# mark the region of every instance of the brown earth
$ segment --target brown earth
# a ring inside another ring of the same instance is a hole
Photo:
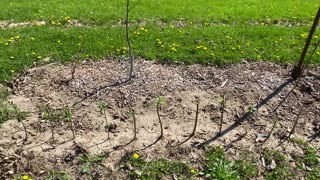
[[[194,147],[202,145],[223,145],[227,150],[227,154],[233,157],[239,156],[240,151],[245,150],[258,155],[263,147],[277,149],[289,156],[301,151],[292,143],[285,142],[279,145],[285,138],[301,110],[301,114],[295,132],[292,136],[304,139],[316,147],[320,146],[319,136],[320,128],[320,67],[309,68],[301,80],[292,83],[289,75],[292,67],[263,62],[246,62],[239,64],[223,67],[195,65],[167,65],[141,60],[135,62],[135,76],[131,82],[113,86],[107,86],[125,79],[127,63],[108,59],[102,61],[85,61],[75,69],[75,78],[71,79],[71,65],[51,64],[27,70],[24,74],[14,79],[11,100],[25,111],[32,112],[26,123],[29,136],[27,142],[23,142],[24,132],[21,124],[16,121],[9,121],[3,124],[0,130],[0,178],[7,178],[18,172],[28,173],[42,180],[50,170],[65,170],[69,172],[77,179],[86,179],[81,173],[81,164],[77,161],[79,150],[94,154],[105,152],[110,152],[110,156],[104,163],[107,172],[97,169],[97,173],[101,173],[101,179],[126,179],[125,174],[119,173],[117,163],[127,152],[138,151],[148,159],[162,157],[181,160],[196,166],[198,160],[202,159],[202,150]],[[55,140],[50,140],[51,136],[50,124],[42,118],[42,108],[46,105],[54,109],[61,109],[68,106],[72,109],[74,126],[76,130],[76,138],[72,141],[72,132],[68,123],[62,121],[54,125]],[[161,95],[165,97],[167,103],[163,105],[160,113],[164,126],[164,138],[153,144],[161,134],[156,112],[155,98]],[[169,147],[185,140],[192,131],[195,119],[196,102],[199,102],[199,119],[196,135],[182,145],[178,151],[173,152]],[[107,114],[108,123],[113,125],[110,131],[110,139],[106,139],[108,134],[105,129],[105,119],[97,107],[98,102],[103,102],[108,105]],[[222,133],[218,136],[220,118],[219,99],[223,93],[226,98],[226,103]],[[129,109],[134,108],[137,121],[137,139],[128,145],[133,137],[133,119]],[[278,120],[277,126],[269,139],[263,144],[263,137],[269,133],[274,119]],[[249,107],[256,107],[257,111],[253,113],[248,113]],[[293,92],[286,96],[294,86]]]

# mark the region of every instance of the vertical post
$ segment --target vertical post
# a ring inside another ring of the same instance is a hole
[[[295,80],[297,80],[300,75],[302,74],[303,66],[303,62],[304,60],[308,49],[314,33],[317,25],[319,21],[320,15],[320,6],[317,13],[317,14],[315,18],[309,34],[307,39],[303,50],[299,61],[298,65],[294,67],[291,73],[291,77]]]

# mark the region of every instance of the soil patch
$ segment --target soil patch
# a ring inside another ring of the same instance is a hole
[[[83,179],[80,165],[76,160],[79,155],[79,151],[95,154],[108,151],[110,155],[104,164],[108,171],[108,176],[119,180],[126,177],[122,174],[117,172],[117,163],[126,153],[138,150],[149,158],[160,157],[182,160],[194,164],[202,157],[202,151],[194,146],[205,145],[222,145],[227,149],[227,153],[236,158],[243,149],[259,155],[262,147],[267,147],[280,150],[290,156],[299,150],[291,143],[279,144],[286,136],[293,126],[293,122],[303,107],[295,132],[292,136],[308,140],[315,146],[320,146],[319,137],[315,136],[320,130],[320,71],[319,67],[310,68],[306,74],[296,85],[289,78],[291,66],[281,66],[273,63],[261,62],[242,63],[221,68],[212,66],[192,65],[166,65],[138,59],[135,63],[135,77],[128,83],[99,89],[99,88],[125,79],[127,63],[109,59],[102,61],[86,61],[77,67],[75,73],[75,79],[71,79],[71,65],[51,64],[30,69],[24,74],[13,80],[13,94],[10,99],[25,111],[32,112],[26,123],[29,135],[28,141],[23,143],[24,132],[21,124],[15,121],[9,121],[2,125],[0,132],[0,161],[6,165],[0,165],[0,173],[2,178],[9,177],[12,173],[21,172],[26,172],[40,178],[45,177],[50,170],[54,169],[67,171],[77,178]],[[51,140],[51,125],[43,119],[43,110],[45,106],[58,110],[67,107],[71,107],[76,134],[76,138],[72,141],[72,133],[69,123],[62,121],[54,124],[55,140]],[[172,152],[171,146],[183,141],[192,132],[197,101],[200,103],[199,120],[196,135],[182,145],[180,152]],[[161,95],[165,97],[167,103],[163,105],[160,113],[164,126],[164,138],[154,144],[160,134],[160,129],[156,113],[155,98]],[[217,135],[219,128],[220,116],[219,99],[223,93],[226,97],[225,101],[226,105],[221,135]],[[107,140],[106,121],[103,115],[99,111],[97,104],[102,102],[107,105],[107,116],[111,138]],[[133,137],[133,122],[130,108],[135,109],[137,122],[137,140],[127,145]],[[273,133],[266,143],[262,144],[259,139],[270,132],[274,118],[279,121]],[[288,97],[285,97],[295,85],[296,87]],[[248,115],[248,109],[258,109]],[[94,95],[90,94],[95,91]]]

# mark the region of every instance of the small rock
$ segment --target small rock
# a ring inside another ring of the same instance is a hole
[[[272,170],[276,168],[276,164],[274,160],[272,160],[270,165],[268,165],[267,169],[270,170]]]

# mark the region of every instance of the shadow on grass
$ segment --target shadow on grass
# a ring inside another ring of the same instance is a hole
[[[201,148],[207,145],[225,135],[234,129],[247,120],[250,116],[254,114],[254,112],[246,112],[245,114],[236,121],[230,126],[226,129],[222,131],[213,137],[203,142],[196,146],[196,147]],[[254,108],[258,109],[269,102],[272,98],[279,94],[282,90],[293,82],[295,81],[291,78],[289,79],[288,79],[278,87],[270,94],[265,98],[258,103]],[[288,97],[295,88],[296,86],[297,88],[297,84],[295,84],[295,85],[285,97],[278,105],[273,111],[274,113],[279,108]]]

